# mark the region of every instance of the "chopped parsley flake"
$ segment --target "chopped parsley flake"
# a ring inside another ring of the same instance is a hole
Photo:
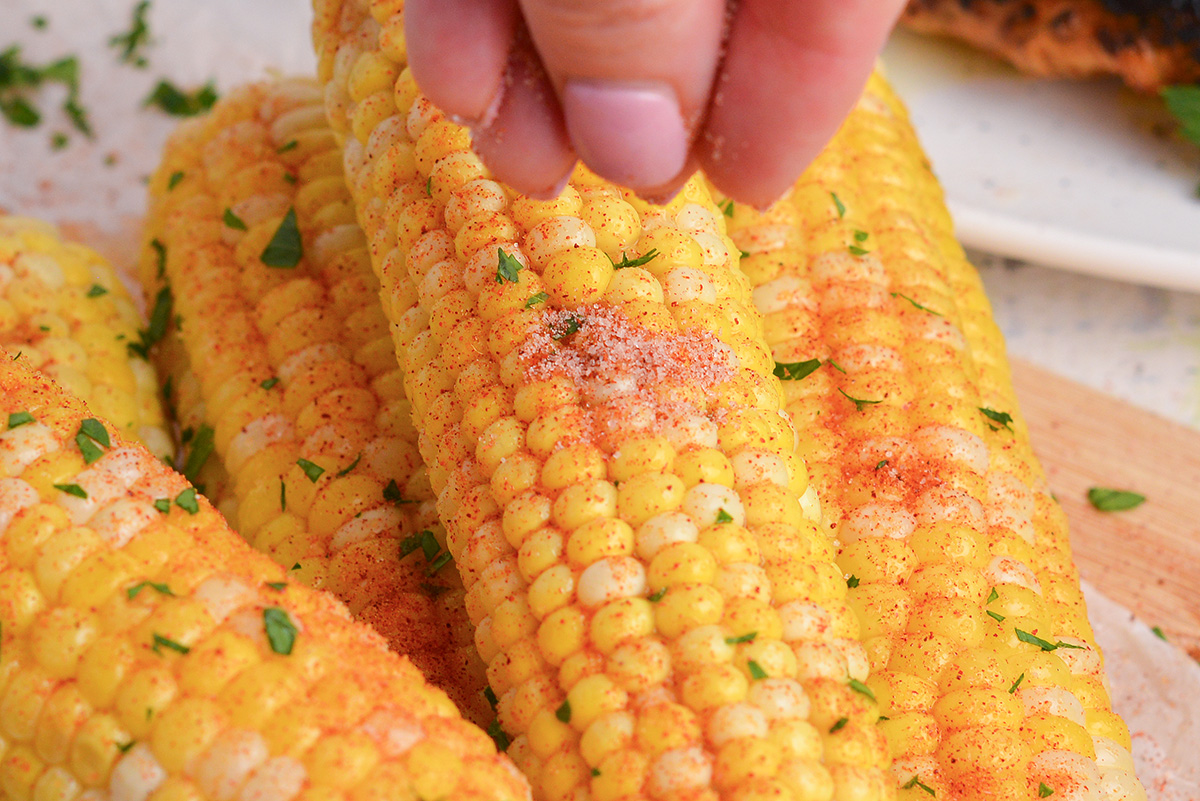
[[[211,81],[200,87],[189,92],[180,89],[167,80],[161,80],[143,102],[143,106],[148,107],[153,106],[172,116],[189,117],[205,112],[213,106],[218,97],[215,86]]]
[[[76,129],[90,137],[92,133],[85,110],[78,103],[79,81],[79,63],[74,55],[59,59],[41,67],[22,61],[20,46],[14,45],[0,53],[0,113],[9,123],[21,127],[35,127],[41,120],[41,113],[31,102],[30,94],[46,83],[60,83],[68,89],[62,108]]]
[[[298,140],[292,139],[277,148],[276,153],[279,154],[284,154],[298,147],[299,143]]]
[[[734,202],[732,199],[728,199],[720,204],[719,207],[724,216],[731,218],[734,216]]]
[[[303,256],[303,245],[297,222],[295,208],[290,207],[275,232],[260,256],[262,263],[267,266],[287,269],[294,268],[298,265]]]
[[[1151,626],[1151,631],[1155,636],[1164,641],[1168,639],[1163,630],[1160,626]]]
[[[853,233],[853,237],[856,242],[865,242],[869,238],[869,234],[865,231],[855,229]]]
[[[337,478],[345,477],[347,475],[355,469],[361,461],[363,455],[361,451],[360,451],[354,461],[344,469],[335,474]]]
[[[663,597],[667,594],[668,587],[664,587],[651,594],[647,599],[652,602],[656,602],[661,601]]]
[[[848,683],[851,689],[869,698],[873,701],[877,700],[872,690],[863,682],[855,678],[850,678]]]
[[[993,586],[985,602],[990,604],[990,603],[998,599],[999,596],[994,586]]]
[[[150,349],[160,341],[167,332],[171,317],[173,298],[170,286],[164,286],[158,292],[150,314],[147,328],[138,330],[139,341],[135,343],[130,343],[126,346],[130,352],[143,358],[148,358]],[[165,259],[165,248],[160,251],[160,269]]]
[[[561,722],[565,723],[569,723],[571,718],[571,709],[569,700],[565,700],[557,709],[554,716]]]
[[[754,660],[748,660],[748,669],[753,680],[760,680],[768,678],[767,672]]]
[[[197,493],[195,487],[189,487],[181,492],[175,499],[175,504],[189,513],[193,515],[199,513],[199,505],[197,499]]]
[[[573,316],[566,318],[558,328],[552,327],[552,338],[556,340],[560,340],[579,331],[583,324],[581,320]]]
[[[287,506],[286,501],[286,483],[281,481],[280,492],[280,501],[281,511],[286,511]],[[300,566],[298,562],[292,569],[296,569]]]
[[[283,591],[287,586],[286,582],[266,582],[265,585],[269,588],[278,591]]]
[[[98,284],[93,284],[86,293],[86,297],[91,298],[102,296],[108,293],[108,290],[104,287]]]
[[[817,370],[821,365],[821,359],[811,359],[802,362],[786,363],[775,362],[773,373],[777,378],[786,381],[797,381],[805,378]]]
[[[527,299],[525,303],[525,308],[529,309],[536,305],[544,303],[549,297],[546,292],[538,292]]]
[[[1200,85],[1177,85],[1164,87],[1160,93],[1168,109],[1180,122],[1182,135],[1193,143],[1200,145]]]
[[[223,215],[223,221],[226,227],[239,231],[247,231],[248,228],[244,221],[230,208],[225,208]]]
[[[308,460],[303,458],[299,458],[296,463],[301,469],[309,480],[314,483],[326,472],[325,469]]]
[[[623,251],[621,262],[613,262],[614,269],[620,269],[643,266],[658,256],[660,252],[656,249],[652,249],[640,257],[629,259]]]
[[[522,268],[521,262],[500,248],[497,249],[498,258],[497,271],[496,269],[495,280],[497,284],[502,284],[506,282],[513,283],[519,283],[519,272]]]
[[[914,787],[918,787],[932,796],[936,796],[935,790],[931,787],[923,783],[917,775],[914,775],[908,782],[902,785],[902,789],[911,789]]]
[[[162,278],[165,272],[166,256],[166,249],[164,244],[159,239],[155,238],[150,241],[151,248],[155,251],[156,259],[156,277]]]
[[[998,613],[991,610],[986,610],[986,614],[994,619],[998,622],[1002,622],[1007,618],[1003,615]]]
[[[384,488],[382,493],[385,500],[397,505],[415,503],[419,503],[419,501],[404,499],[396,481],[392,478]]]
[[[841,717],[830,728],[828,733],[835,733],[839,731],[847,725],[849,721],[849,717]]]
[[[1039,782],[1038,794],[1040,798],[1045,798],[1054,794],[1055,790],[1043,782]]]
[[[502,752],[506,751],[510,744],[510,740],[500,726],[498,718],[488,725],[487,733],[492,738],[496,745],[498,751]]]
[[[285,610],[275,607],[268,607],[263,610],[263,616],[265,632],[272,651],[281,655],[291,655],[297,635],[297,630]]]
[[[860,579],[854,575],[850,575],[846,580],[847,588],[857,588],[860,584]]]
[[[1088,502],[1098,511],[1122,511],[1135,508],[1146,502],[1146,497],[1136,492],[1100,487],[1091,487],[1087,493]]]
[[[939,317],[943,316],[941,313],[919,303],[909,296],[896,292],[890,292],[892,297],[900,298],[908,302],[915,308],[929,313]]]
[[[1008,690],[1009,694],[1014,694],[1026,676],[1022,672],[1012,684]]]
[[[830,194],[832,199],[839,219],[844,217],[847,209],[836,193],[831,192]]]
[[[48,21],[46,17],[38,14],[30,19],[30,25],[37,30],[42,30],[46,28],[48,24]]]
[[[84,499],[88,499],[88,494],[83,488],[76,484],[67,483],[69,484],[54,484],[53,487],[69,495]]]
[[[426,571],[426,575],[431,576],[437,573],[443,567],[447,564],[452,561],[452,554],[448,551],[443,551],[431,562]]]
[[[849,252],[853,255],[861,257],[871,252],[857,245],[850,245],[848,248]]]
[[[883,459],[875,464],[874,470],[877,471],[889,463],[889,459]]]
[[[132,600],[144,589],[148,587],[163,595],[174,597],[174,593],[170,589],[168,585],[164,583],[158,583],[150,581],[142,581],[137,584],[127,589],[127,599]]]
[[[494,712],[498,705],[498,698],[490,686],[485,686],[483,693],[484,697],[489,703]]]
[[[985,407],[978,407],[980,412],[988,419],[990,428],[994,431],[1004,428],[1012,431],[1011,423],[1013,422],[1013,417],[1008,412],[1001,412]]]
[[[167,187],[168,191],[173,190],[183,179],[186,175],[181,171],[176,171],[171,174],[168,180]]]
[[[882,400],[859,399],[851,396],[839,387],[838,392],[846,398],[855,404],[856,411],[862,412],[866,406],[878,404],[882,402]]]
[[[826,364],[844,374],[847,372],[844,368],[831,359],[826,360]]]
[[[122,63],[131,64],[139,68],[145,67],[147,63],[145,56],[139,51],[150,41],[148,26],[145,17],[150,5],[150,0],[142,0],[133,8],[133,17],[129,31],[112,36],[108,41],[109,46],[120,50],[119,58]]]
[[[152,650],[156,653],[161,653],[161,648],[164,647],[184,655],[188,654],[192,650],[188,647],[154,632]]]
[[[280,380],[279,377],[272,377],[261,382],[260,386],[265,390],[269,390],[278,384]]]
[[[21,411],[8,414],[7,427],[11,429],[30,423],[35,422],[35,418],[29,411]]]
[[[735,637],[729,637],[725,638],[726,644],[731,645],[753,642],[757,636],[757,632],[753,631],[746,634]]]
[[[716,523],[731,523],[735,519],[723,508],[719,508],[716,518]]]
[[[1042,651],[1054,651],[1058,646],[1052,643],[1020,629],[1014,629],[1019,641],[1038,646]]]
[[[202,424],[197,430],[188,447],[182,473],[190,482],[195,483],[201,470],[213,452],[215,444],[213,428],[206,424]]]
[[[161,513],[165,514],[169,513],[171,506],[171,500],[168,498],[159,498],[154,501],[153,505],[155,509]]]

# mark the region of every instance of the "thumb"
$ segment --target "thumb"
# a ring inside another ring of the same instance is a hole
[[[696,132],[703,121],[720,57],[726,14],[724,0],[519,0],[522,12],[547,74],[560,98],[569,139],[580,158],[600,176],[650,195],[672,193],[686,178],[691,166],[689,154]]]

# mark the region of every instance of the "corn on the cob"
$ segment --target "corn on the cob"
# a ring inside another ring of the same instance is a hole
[[[492,715],[483,693],[485,681],[463,608],[462,585],[449,561],[410,415],[362,234],[355,222],[341,170],[341,157],[324,117],[318,88],[312,81],[290,80],[244,88],[222,98],[209,117],[184,127],[169,143],[152,185],[153,205],[141,270],[148,281],[158,276],[162,248],[162,278],[174,298],[183,346],[204,405],[194,425],[209,436],[215,458],[229,473],[239,532],[306,583],[331,590],[419,666],[475,719],[484,723]]]
[[[316,39],[334,129],[344,138],[347,173],[372,250],[427,465],[451,548],[468,589],[466,601],[505,732],[515,735],[510,752],[544,799],[883,799],[893,795],[855,617],[848,604],[802,463],[793,454],[795,434],[779,407],[780,391],[723,216],[697,180],[667,207],[654,207],[580,170],[560,198],[545,203],[523,198],[492,179],[469,147],[468,135],[420,97],[404,64],[399,3],[322,3],[317,8]]]
[[[802,177],[786,201],[765,215],[732,206],[731,236],[749,255],[742,263],[753,284],[793,421],[816,432],[799,446],[842,545],[838,561],[852,587],[848,598],[859,614],[873,673],[868,682],[879,699],[901,795],[908,798],[1133,800],[1147,797],[1133,774],[1128,731],[1111,709],[1067,541],[1063,514],[1047,489],[1017,409],[1000,336],[977,275],[957,245],[937,182],[929,171],[901,104],[877,75],[833,143]]]
[[[13,801],[64,799],[132,801],[403,799],[465,798],[520,799],[529,794],[516,772],[482,732],[459,718],[447,696],[425,683],[414,666],[384,649],[381,638],[350,619],[333,598],[287,582],[282,569],[246,546],[184,479],[37,373],[0,359],[0,626],[0,792]]]
[[[96,413],[113,421],[126,435],[138,439],[160,458],[172,454],[171,437],[166,433],[154,372],[144,357],[146,338],[153,339],[166,320],[152,320],[148,329],[139,331],[139,315],[127,291],[110,264],[88,247],[61,239],[55,227],[35,219],[0,214],[0,352],[46,374],[86,401]]]

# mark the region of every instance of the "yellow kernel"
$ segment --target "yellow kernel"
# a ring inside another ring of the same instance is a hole
[[[626,692],[614,684],[606,675],[598,674],[585,677],[575,684],[568,693],[567,699],[571,726],[580,732],[585,731],[590,724],[602,715],[620,711],[626,706],[628,699]]]
[[[559,494],[553,505],[552,517],[556,525],[566,530],[573,530],[591,521],[601,518],[611,518],[617,516],[621,498],[627,484],[623,484],[619,491],[606,481],[589,481],[569,487]],[[635,525],[626,513],[620,516],[632,525]]]
[[[564,548],[563,537],[555,528],[543,528],[529,534],[521,544],[518,550],[518,567],[523,577],[528,581],[534,581],[545,571],[558,564],[563,555]]]
[[[606,475],[605,456],[599,449],[590,445],[581,444],[559,449],[550,455],[542,469],[541,482],[543,486],[552,489],[564,489],[572,485],[588,481],[603,479]]]
[[[588,726],[579,741],[580,754],[591,765],[597,765],[609,754],[629,747],[634,737],[635,725],[634,717],[629,712],[615,712],[599,717]]]
[[[637,693],[645,691],[661,684],[667,680],[672,670],[670,654],[665,644],[655,639],[646,638],[640,640],[630,641],[618,647],[609,655],[605,671],[613,681],[630,693]]]
[[[675,457],[674,450],[665,437],[647,437],[638,439],[632,439],[622,442],[608,463],[608,478],[614,482],[624,482],[643,473],[660,473],[669,469]]]
[[[560,563],[543,571],[530,586],[528,596],[530,607],[536,617],[543,618],[571,601],[575,590],[575,578],[569,567]]]
[[[626,253],[637,241],[641,234],[641,219],[634,207],[620,198],[607,196],[597,196],[589,199],[582,207],[580,215],[593,231],[596,239],[596,246],[615,261],[620,262]]]
[[[707,584],[692,584],[668,587],[666,592],[655,604],[655,613],[656,625],[662,635],[669,639],[673,639],[689,629],[703,625],[714,625],[721,620],[724,610],[724,599],[715,588]]]
[[[590,639],[595,648],[604,654],[610,654],[619,646],[627,642],[649,636],[654,632],[654,612],[652,603],[642,598],[622,598],[604,605],[593,615],[590,627]]]
[[[972,726],[984,725],[1011,728],[1018,726],[1025,715],[1021,704],[1007,688],[969,687],[952,692],[942,697],[933,707],[932,713],[945,733]]]
[[[653,517],[677,509],[682,503],[687,488],[679,477],[668,473],[644,473],[621,483],[617,490],[616,505],[617,514],[632,526],[636,527]]]
[[[629,524],[622,520],[614,518],[599,518],[584,524],[572,532],[567,542],[566,554],[570,565],[577,568],[583,568],[603,558],[611,556],[632,556],[634,546],[634,533]]]
[[[702,732],[700,722],[695,712],[687,707],[677,703],[660,703],[639,710],[636,721],[635,735],[637,746],[652,757],[669,750],[686,747],[702,740]]]
[[[748,689],[748,679],[735,667],[729,664],[708,665],[684,679],[681,694],[682,699],[693,710],[702,711],[744,700]]]
[[[734,487],[734,472],[729,460],[720,449],[700,448],[678,455],[674,462],[673,471],[689,488],[702,483],[722,485],[728,487]]]
[[[564,607],[546,616],[539,626],[537,634],[537,642],[543,656],[552,665],[560,665],[570,656],[580,651],[583,647],[589,627],[587,619],[582,612],[573,607]]]
[[[650,563],[647,578],[650,587],[654,591],[680,584],[711,584],[716,576],[717,564],[712,554],[698,543],[680,542],[669,545],[658,552]]]
[[[518,549],[527,536],[547,524],[551,515],[551,500],[543,495],[537,494],[529,494],[517,498],[503,509],[502,526],[507,542]]]
[[[555,305],[561,308],[573,308],[598,302],[604,295],[614,271],[612,262],[604,252],[596,248],[581,247],[557,253],[546,265],[542,274],[542,279]]]
[[[1045,713],[1039,713],[1024,718],[1020,723],[1019,729],[1035,755],[1048,750],[1065,750],[1077,753],[1089,759],[1095,759],[1096,755],[1091,734],[1087,728],[1065,718]]]
[[[730,789],[747,783],[754,778],[769,778],[777,772],[780,762],[780,748],[768,739],[758,739],[750,737],[744,737],[730,741],[719,750],[714,768],[714,784],[723,789]]]

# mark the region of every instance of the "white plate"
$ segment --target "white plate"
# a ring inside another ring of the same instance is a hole
[[[1200,290],[1200,149],[1166,135],[1170,119],[1156,98],[1138,96],[1112,80],[1054,81],[1027,78],[993,59],[955,43],[898,30],[885,49],[884,60],[889,77],[909,107],[917,130],[944,187],[961,241],[967,246],[1048,266],[1167,287]]]

